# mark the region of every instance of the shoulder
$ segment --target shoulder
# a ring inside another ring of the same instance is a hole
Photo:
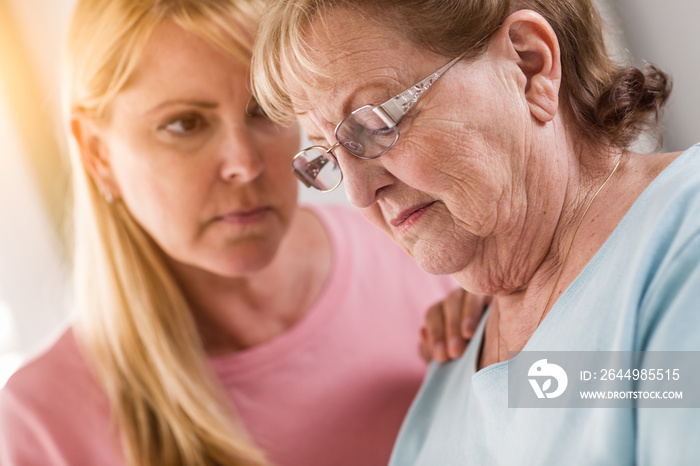
[[[29,359],[8,381],[2,392],[12,392],[20,394],[24,397],[31,397],[37,392],[41,392],[46,387],[55,387],[66,382],[66,375],[78,375],[82,377],[87,376],[87,367],[79,349],[72,329],[67,329],[53,342],[44,350]]]
[[[353,262],[357,264],[378,269],[385,267],[391,268],[398,267],[405,267],[407,272],[416,272],[423,276],[430,276],[422,271],[416,262],[387,235],[363,216],[357,209],[351,207],[339,205],[319,205],[317,206],[306,206],[319,218],[326,229],[331,239],[336,257],[340,257],[350,255]]]
[[[319,218],[330,233],[332,237],[352,237],[359,234],[362,238],[370,237],[383,243],[389,243],[394,244],[382,231],[362,216],[358,209],[346,205],[323,204],[315,205],[309,204],[302,206],[309,210]]]
[[[321,219],[331,238],[336,263],[346,280],[361,284],[369,289],[381,288],[384,296],[403,294],[408,299],[418,299],[422,311],[426,311],[425,302],[432,304],[443,298],[451,291],[458,287],[456,281],[449,276],[432,275],[422,270],[413,258],[396,244],[388,235],[365,218],[357,209],[345,206],[333,205],[307,206]]]
[[[71,330],[67,330],[47,349],[32,359],[14,374],[0,392],[0,458],[9,456],[14,459],[12,464],[33,464],[28,458],[49,463],[57,460],[70,445],[79,444],[79,439],[89,432],[96,432],[95,419],[100,425],[107,414],[106,399],[90,373]]]
[[[687,242],[700,231],[700,145],[696,145],[678,156],[659,173],[641,194],[620,224],[623,236],[635,244],[637,251],[648,255],[651,251],[664,257],[675,254]]]
[[[698,307],[700,300],[700,145],[696,145],[679,156],[655,179],[646,198],[642,199],[644,208],[640,209],[633,226],[640,231],[635,234],[643,239],[631,265],[645,263],[645,275],[644,290],[640,300],[638,339],[638,349],[700,350],[700,315]]]
[[[666,201],[675,203],[680,202],[695,202],[700,196],[698,189],[700,186],[700,143],[679,154],[671,163],[669,163],[665,168],[656,178],[653,182],[655,186],[654,199],[661,202]]]
[[[374,260],[382,263],[377,265],[388,265],[397,261],[404,263],[412,263],[412,259],[382,231],[368,220],[355,208],[339,205],[321,205],[317,206],[305,206],[321,221],[331,240],[336,258],[351,254],[353,262],[362,262],[366,260]],[[418,268],[418,264],[410,264],[410,268]]]
[[[677,257],[681,251],[690,246],[694,242],[694,238],[700,233],[700,145],[696,145],[680,155],[660,173],[650,186],[648,192],[643,194],[640,211],[641,215],[636,216],[638,226],[647,232],[646,240],[662,254],[667,261]]]

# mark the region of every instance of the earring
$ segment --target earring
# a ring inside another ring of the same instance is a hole
[[[103,190],[102,194],[105,200],[108,204],[112,204],[114,200],[113,196],[111,191],[107,190]]]

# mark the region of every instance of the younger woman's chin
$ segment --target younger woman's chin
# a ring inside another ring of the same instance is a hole
[[[221,250],[202,252],[186,257],[170,258],[171,265],[177,275],[204,274],[224,278],[243,278],[261,271],[272,264],[276,256],[279,244],[272,245],[249,245],[245,247],[228,248]]]
[[[266,268],[272,264],[277,254],[277,247],[270,247],[263,249],[259,248],[241,253],[231,254],[229,255],[225,254],[212,258],[210,268],[212,272],[222,276],[232,278],[241,277],[258,272]]]

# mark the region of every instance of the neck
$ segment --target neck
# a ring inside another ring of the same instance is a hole
[[[540,317],[544,318],[558,298],[575,279],[604,243],[639,196],[654,178],[681,153],[673,153],[647,155],[625,153],[615,174],[600,192],[581,225],[557,286],[553,288],[560,265],[568,246],[566,239],[571,237],[576,225],[563,220],[554,237],[561,239],[552,241],[551,251],[532,275],[531,279],[523,288],[510,293],[500,293],[492,300],[492,312],[487,323],[484,344],[479,363],[480,368],[508,358],[508,351],[520,352],[537,328]],[[545,308],[548,294],[554,288],[552,302]],[[578,217],[572,214],[568,215],[562,210],[561,219]],[[572,210],[582,216],[582,207]],[[614,166],[615,159],[611,158],[609,170]],[[567,192],[567,199],[578,198]],[[601,185],[604,179],[600,174],[599,178]],[[597,190],[596,183],[589,184]]]
[[[331,246],[327,233],[318,219],[310,211],[302,210],[296,214],[289,231],[282,241],[276,254],[270,263],[261,269],[235,277],[223,277],[201,269],[174,262],[171,266],[191,306],[192,312],[206,351],[212,356],[229,353],[262,344],[283,333],[305,316],[320,293],[331,270]]]
[[[622,155],[618,152],[607,154],[593,153],[588,156],[582,155],[570,158],[565,194],[561,201],[561,208],[551,214],[555,227],[548,237],[552,240],[543,242],[537,247],[527,248],[530,257],[538,257],[533,252],[538,250],[543,251],[539,260],[532,262],[528,280],[518,286],[515,290],[497,294],[492,304],[492,317],[487,326],[487,339],[493,343],[483,355],[482,362],[495,362],[507,359],[509,351],[520,351],[525,345],[561,294],[582,270],[616,226],[626,209],[610,216],[610,199],[604,200],[614,190],[607,185],[614,182]]]

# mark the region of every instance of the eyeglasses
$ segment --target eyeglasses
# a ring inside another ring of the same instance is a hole
[[[355,110],[338,123],[335,129],[336,144],[329,148],[317,145],[306,148],[295,156],[292,163],[294,174],[308,187],[312,187],[323,192],[333,191],[342,181],[343,175],[333,150],[340,145],[356,157],[363,159],[374,159],[380,157],[394,146],[399,138],[398,125],[404,116],[441,76],[466,54],[463,54],[453,59],[431,75],[380,105],[365,105]]]

